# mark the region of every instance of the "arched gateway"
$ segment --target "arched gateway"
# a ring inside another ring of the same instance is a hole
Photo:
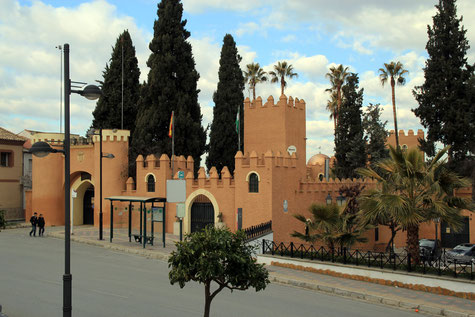
[[[209,198],[201,194],[196,197],[193,201],[191,208],[191,224],[190,228],[192,233],[204,229],[208,225],[214,225],[215,219],[214,210],[213,205]]]

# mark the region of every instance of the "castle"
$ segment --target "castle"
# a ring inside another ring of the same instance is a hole
[[[308,214],[308,207],[315,202],[324,203],[329,196],[335,201],[341,187],[364,182],[360,180],[335,180],[328,178],[324,168],[326,157],[319,153],[306,162],[306,101],[282,95],[276,102],[271,95],[264,104],[260,97],[252,101],[247,98],[244,102],[244,153],[238,151],[235,156],[235,168],[233,178],[226,166],[222,169],[220,179],[215,166],[207,174],[202,166],[198,172],[198,178],[194,177],[193,158],[181,156],[169,158],[165,153],[159,157],[152,155],[136,157],[136,178],[127,178],[129,130],[102,130],[103,153],[112,153],[116,158],[103,158],[103,198],[113,196],[166,197],[166,180],[178,178],[179,173],[185,173],[186,189],[185,214],[183,221],[184,233],[192,232],[208,224],[223,225],[235,230],[272,221],[274,241],[299,242],[289,235],[295,230],[303,232],[302,224],[292,215],[297,214]],[[98,196],[100,159],[99,138],[96,134],[89,143],[71,146],[71,182],[73,225],[91,224],[98,226],[99,204],[102,203],[105,229],[109,226],[111,208],[108,200],[100,202]],[[43,213],[49,225],[64,225],[64,182],[63,155],[50,155],[43,158],[33,158],[33,191],[28,193],[27,218],[32,211]],[[114,227],[126,227],[129,204],[119,202],[114,204]],[[166,232],[177,234],[176,203],[167,203]],[[378,244],[387,242],[390,232],[382,227],[377,234],[368,231],[368,248],[375,248]],[[399,131],[400,145],[412,147],[417,145],[417,138],[425,137],[420,129],[417,134],[410,130],[406,136],[403,131]],[[429,227],[421,230],[421,237],[433,235]],[[368,188],[376,186],[375,181],[367,180],[363,183]],[[132,215],[134,225],[138,224],[139,212]],[[396,240],[396,244],[404,245],[406,240],[401,237]],[[388,143],[394,143],[393,133],[388,139]],[[172,159],[174,168],[172,176]]]

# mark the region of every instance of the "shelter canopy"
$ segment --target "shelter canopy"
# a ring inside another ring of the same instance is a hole
[[[111,201],[115,201],[140,202],[145,203],[162,202],[166,202],[166,198],[160,197],[146,197],[128,196],[111,196],[106,198],[104,198]]]

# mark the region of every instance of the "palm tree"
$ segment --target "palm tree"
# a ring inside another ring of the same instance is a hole
[[[403,76],[409,72],[404,69],[403,64],[399,62],[395,63],[393,61],[389,63],[384,63],[384,68],[379,68],[380,75],[380,79],[383,86],[387,83],[388,79],[390,79],[390,81],[392,92],[392,97],[393,111],[395,132],[396,142],[396,147],[399,147],[399,143],[398,132],[396,111],[395,92],[395,88],[396,82],[400,85],[404,85],[406,80]]]
[[[248,83],[253,92],[253,100],[257,99],[256,98],[255,88],[257,83],[265,82],[268,79],[266,75],[267,73],[260,67],[259,63],[250,63],[252,64],[247,64],[247,71],[244,71],[245,81],[247,83]]]
[[[370,167],[356,170],[360,175],[376,179],[380,186],[367,192],[359,199],[361,212],[365,220],[385,219],[400,225],[402,229],[407,231],[407,249],[415,262],[419,264],[419,224],[433,220],[431,219],[439,218],[455,230],[461,227],[461,210],[473,208],[467,200],[453,195],[454,189],[470,186],[470,181],[460,177],[446,167],[444,156],[448,150],[448,146],[435,155],[434,159],[429,163],[424,162],[424,158],[422,152],[415,148],[406,151],[390,146],[390,158],[381,161],[376,164],[378,169],[374,170]]]
[[[329,68],[330,71],[325,75],[330,81],[332,87],[325,91],[336,92],[337,104],[337,110],[336,112],[335,127],[338,123],[338,114],[339,114],[342,102],[342,95],[341,91],[347,77],[349,76],[348,67],[344,67],[341,63],[338,67],[333,66]]]
[[[285,81],[285,77],[289,77],[287,78],[291,79],[294,77],[298,77],[298,74],[293,71],[293,66],[285,61],[281,62],[280,61],[275,65],[274,66],[274,71],[268,72],[270,73],[268,74],[272,76],[271,83],[275,83],[280,81],[281,87],[281,95],[284,95],[284,89],[287,85],[287,82]]]
[[[334,128],[336,132],[337,120],[337,94],[335,90],[334,89],[331,93],[330,98],[327,103],[326,110],[328,110],[330,113],[330,119],[333,119],[334,123]]]
[[[306,219],[304,215],[295,214],[294,217],[305,224],[306,228],[306,232],[302,233],[295,231],[290,235],[306,242],[314,243],[319,240],[326,244],[331,250],[338,246],[342,249],[344,246],[349,247],[358,242],[366,242],[367,240],[363,235],[369,226],[358,221],[355,216],[349,212],[347,207],[341,209],[335,204],[327,205],[317,204],[313,204],[308,208],[312,215],[312,219]]]

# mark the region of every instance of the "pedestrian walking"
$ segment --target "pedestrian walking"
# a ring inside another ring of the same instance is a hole
[[[44,236],[45,219],[44,218],[42,214],[40,214],[38,218],[39,235],[40,236]]]
[[[37,216],[37,212],[34,212],[33,216],[30,218],[30,222],[32,226],[32,228],[29,234],[31,236],[33,233],[33,236],[36,236],[36,231],[38,219]]]

